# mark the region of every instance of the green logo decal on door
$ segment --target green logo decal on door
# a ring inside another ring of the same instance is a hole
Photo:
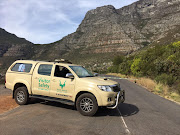
[[[64,86],[65,87],[66,80],[63,85],[62,83],[61,85],[61,81],[58,82],[60,82],[59,85],[61,88],[62,90]]]
[[[67,90],[62,89],[66,86],[66,80],[63,84],[60,80],[59,82],[59,86],[62,88],[56,90],[58,91],[56,92],[67,93]]]

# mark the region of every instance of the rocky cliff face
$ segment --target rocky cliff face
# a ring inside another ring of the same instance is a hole
[[[110,5],[96,8],[96,9],[87,12],[82,22],[79,26],[76,32],[69,35],[65,37],[61,40],[53,44],[52,45],[52,50],[56,50],[55,54],[51,53],[51,57],[59,57],[65,54],[72,54],[76,49],[81,54],[90,54],[109,53],[122,52],[120,53],[128,54],[150,44],[155,43],[159,43],[170,42],[174,40],[180,39],[179,28],[180,30],[180,0],[141,0],[131,5],[127,6],[120,9],[116,9]]]
[[[180,25],[179,20],[180,22],[180,0],[141,0],[127,7],[124,7],[118,10],[118,12],[121,16],[119,21],[124,22],[129,22],[129,24],[133,25],[143,36],[143,38],[147,39],[150,43],[155,42],[159,42],[162,38],[167,37],[168,34],[173,31],[177,29],[179,29]],[[132,30],[128,30],[128,35],[131,36]],[[177,35],[177,33],[178,32],[174,32],[173,35],[171,36]],[[133,39],[135,39],[134,35],[133,34]],[[176,36],[176,39],[180,37]],[[168,37],[166,40],[169,41]]]

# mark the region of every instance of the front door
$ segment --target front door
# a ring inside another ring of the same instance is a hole
[[[66,78],[66,74],[68,73],[72,73],[68,70],[68,68],[62,66],[56,65],[55,68],[54,74],[52,76],[51,88],[52,88],[50,92],[50,96],[53,97],[66,99],[71,100],[74,98],[72,96],[74,92],[75,79]]]
[[[32,83],[33,83],[32,86],[32,93],[35,95],[39,95],[48,96],[50,95],[51,85],[51,74],[52,66],[54,65],[43,63],[39,64],[38,64],[35,69],[33,74]]]

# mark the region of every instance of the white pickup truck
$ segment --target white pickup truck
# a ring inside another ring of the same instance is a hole
[[[55,101],[75,106],[79,112],[83,115],[90,116],[94,115],[97,111],[99,106],[105,106],[109,108],[113,109],[117,107],[119,103],[124,102],[125,96],[124,90],[122,90],[117,82],[95,76],[92,73],[81,66],[63,62],[48,62],[28,60],[17,60],[11,65],[7,71],[6,76],[6,81],[5,86],[13,91],[13,97],[18,105],[23,105],[28,103],[29,98],[37,98],[46,100]]]

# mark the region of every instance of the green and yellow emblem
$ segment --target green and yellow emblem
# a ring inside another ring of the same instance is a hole
[[[60,89],[57,89],[57,92],[66,93],[67,93],[67,90],[64,90],[64,88],[66,85],[66,81],[64,82],[59,81],[59,83]]]

